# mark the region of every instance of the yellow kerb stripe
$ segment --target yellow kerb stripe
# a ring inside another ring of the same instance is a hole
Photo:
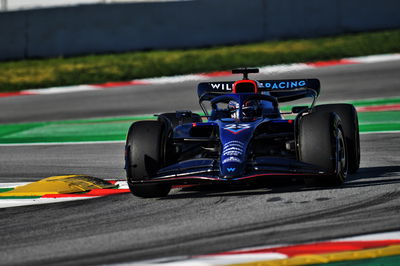
[[[228,266],[279,266],[302,265],[317,264],[353,260],[359,260],[366,259],[396,255],[400,255],[400,245],[393,245],[388,247],[380,248],[370,249],[358,251],[349,251],[333,253],[326,254],[304,255],[300,255],[292,257],[292,258],[276,260],[251,262],[249,263],[233,264]]]
[[[13,190],[6,192],[0,193],[0,197],[32,196],[42,196],[48,194],[64,194],[79,193],[89,191],[95,189],[100,189],[113,188],[116,186],[100,179],[88,176],[82,175],[65,175],[63,176],[54,176],[50,177],[25,185],[17,187]]]

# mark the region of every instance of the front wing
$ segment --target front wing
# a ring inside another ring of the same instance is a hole
[[[255,179],[262,179],[275,177],[294,176],[303,177],[325,175],[329,174],[314,166],[292,159],[273,157],[259,157],[252,161],[246,162],[246,171],[244,175],[234,177],[226,178],[220,175],[219,165],[219,161],[214,159],[197,159],[185,161],[160,169],[155,176],[147,178],[143,180],[131,180],[132,184],[139,183],[169,183],[173,185],[198,184],[207,183],[231,183],[243,181],[249,181]]]

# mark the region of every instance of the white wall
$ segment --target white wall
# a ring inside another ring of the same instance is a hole
[[[396,13],[400,8],[400,1],[396,0],[253,0],[196,0],[194,1],[92,5],[0,13],[0,59],[10,59],[77,55],[91,53],[119,52],[134,50],[201,47],[216,45],[242,43],[275,39],[322,36],[342,33],[395,28],[400,28],[400,16]]]
[[[22,10],[44,8],[53,7],[74,6],[78,5],[95,4],[101,3],[105,4],[110,3],[145,2],[155,2],[178,1],[186,1],[184,0],[0,0],[0,11],[9,11]]]

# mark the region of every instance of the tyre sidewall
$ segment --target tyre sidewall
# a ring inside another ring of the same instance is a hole
[[[163,166],[163,144],[164,133],[161,122],[155,121],[140,121],[132,124],[128,132],[126,147],[126,164],[127,176],[129,181],[147,180],[152,176],[156,174],[157,170]]]
[[[343,132],[340,118],[336,113],[320,112],[312,112],[299,118],[298,137],[298,159],[303,162],[314,165],[325,172],[325,179],[320,179],[320,183],[331,184],[342,184],[346,178],[347,172],[347,164],[343,172],[338,168],[337,151],[338,144],[337,141],[338,132]],[[345,140],[343,137],[343,145],[345,150]]]
[[[325,113],[329,113],[334,112],[340,116],[341,122],[346,141],[347,148],[348,168],[349,173],[354,173],[359,169],[360,161],[360,141],[359,132],[358,117],[357,112],[354,106],[350,104],[326,104],[316,106],[313,110],[314,112]]]

